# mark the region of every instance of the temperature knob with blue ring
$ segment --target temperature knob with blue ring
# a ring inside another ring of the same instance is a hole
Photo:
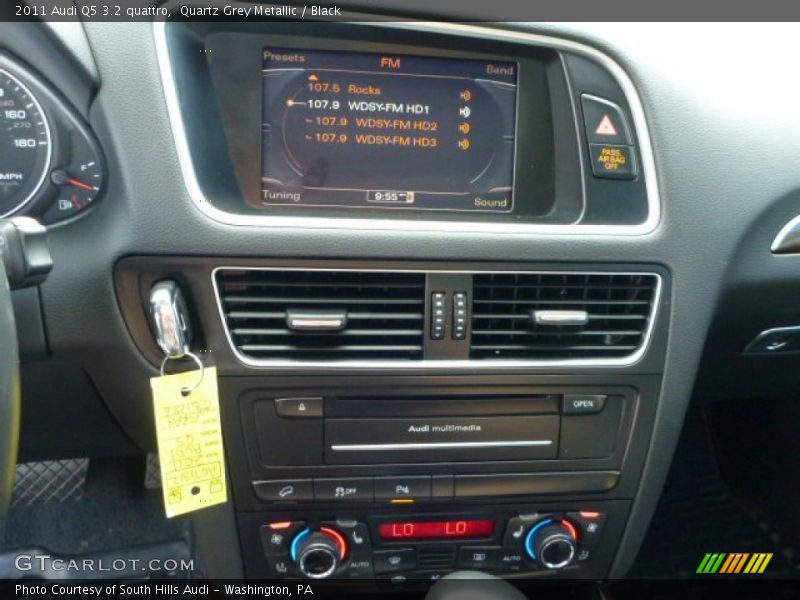
[[[295,537],[291,544],[290,553],[292,559],[302,574],[311,579],[324,579],[331,576],[346,559],[348,551],[347,543],[342,535],[337,531],[329,527],[323,527],[316,531],[306,528]]]
[[[557,570],[565,567],[572,563],[576,555],[577,532],[573,524],[566,520],[545,519],[537,524],[531,529],[526,537],[524,547],[528,556],[549,569]]]

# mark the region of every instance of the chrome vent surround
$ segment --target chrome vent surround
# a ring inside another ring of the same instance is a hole
[[[648,339],[659,294],[660,279],[656,274],[602,273],[476,273],[473,278],[470,359],[475,360],[563,360],[578,359],[602,361],[613,359],[619,360],[634,356],[643,349]],[[567,315],[583,315],[570,324],[559,324],[540,317],[549,314],[559,315],[549,311],[566,311]]]
[[[423,354],[425,299],[425,273],[403,272],[313,270],[279,270],[224,267],[214,271],[214,281],[223,317],[232,345],[241,356],[250,361],[286,360],[296,362],[317,362],[359,360],[420,360]],[[340,327],[316,330],[290,327],[292,314],[311,315],[316,313],[323,315],[346,315]]]

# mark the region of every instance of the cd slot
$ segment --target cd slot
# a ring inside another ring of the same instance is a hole
[[[493,416],[516,415],[558,414],[561,395],[553,394],[496,395],[463,395],[443,397],[439,396],[389,397],[342,397],[329,399],[326,403],[326,416],[331,418],[364,417],[433,417],[447,415],[452,417],[465,416]]]
[[[325,419],[325,463],[332,464],[469,461],[551,459],[558,455],[559,415],[519,416],[481,417],[461,416],[381,419],[369,418],[339,419],[335,418]]]

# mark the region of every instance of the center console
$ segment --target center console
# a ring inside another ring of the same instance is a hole
[[[237,397],[250,471],[240,490],[258,512],[239,515],[250,570],[262,577],[290,576],[376,578],[396,583],[415,578],[436,578],[454,569],[475,569],[508,575],[595,577],[604,569],[624,521],[627,501],[607,501],[621,482],[624,456],[629,449],[630,430],[640,399],[636,388],[615,386],[418,386],[394,395],[384,391],[323,388],[279,391],[274,389],[246,390],[237,383],[226,383],[226,393]]]
[[[608,261],[541,263],[514,260],[371,260],[343,242],[339,257],[297,260],[291,248],[266,247],[262,257],[127,257],[118,262],[114,277],[122,313],[141,354],[155,366],[161,361],[145,311],[152,286],[167,279],[183,292],[196,350],[218,369],[225,446],[245,575],[258,578],[375,579],[380,585],[400,586],[460,569],[478,569],[508,577],[601,578],[609,575],[636,495],[657,410],[666,351],[671,274],[659,264]],[[568,244],[571,235],[614,235],[631,244],[658,225],[660,206],[644,114],[632,83],[611,59],[591,48],[565,40],[469,25],[385,23],[299,23],[286,20],[246,24],[192,21],[154,25],[165,97],[186,186],[198,210],[236,234],[236,226],[314,230],[352,241],[366,233],[413,242],[416,230],[502,241],[503,236]]]
[[[218,366],[224,436],[246,575],[253,577],[364,578],[395,586],[438,577],[457,569],[479,569],[510,577],[601,578],[608,574],[636,491],[657,406],[666,342],[670,280],[667,271],[655,265],[566,265],[558,272],[533,265],[486,264],[486,272],[451,263],[372,264],[363,262],[238,259],[233,267],[213,258],[129,257],[119,263],[116,276],[123,312],[141,352],[157,365],[159,354],[142,308],[153,285],[170,278],[183,290],[194,321],[195,347],[214,349],[201,355]]]

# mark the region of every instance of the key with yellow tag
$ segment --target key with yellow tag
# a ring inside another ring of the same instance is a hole
[[[151,378],[164,503],[167,517],[180,515],[225,502],[227,498],[224,453],[223,448],[216,372],[216,368],[203,368],[173,375],[163,375],[162,367],[162,376]]]

